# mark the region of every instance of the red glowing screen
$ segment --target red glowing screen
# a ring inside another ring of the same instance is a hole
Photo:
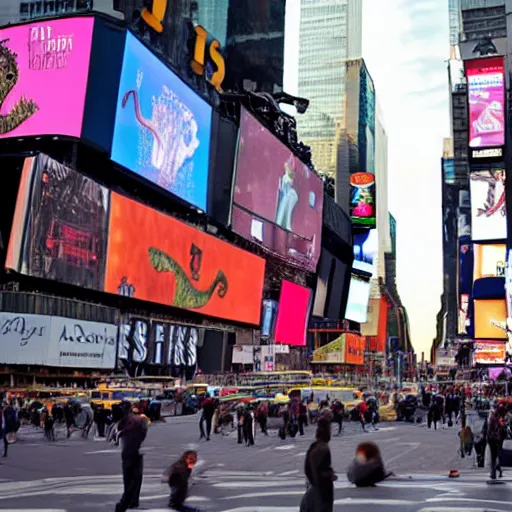
[[[282,284],[275,330],[275,342],[278,343],[296,346],[306,346],[306,332],[310,306],[311,290],[296,284],[283,280]]]

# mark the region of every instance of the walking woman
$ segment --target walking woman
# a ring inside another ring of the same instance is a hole
[[[502,478],[502,469],[500,464],[499,457],[506,436],[505,425],[506,407],[500,404],[491,414],[488,421],[487,436],[487,441],[489,446],[491,458],[491,472],[490,476],[492,480],[496,479],[497,470],[499,472],[499,477]]]

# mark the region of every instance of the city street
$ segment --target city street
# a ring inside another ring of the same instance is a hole
[[[348,423],[342,436],[332,438],[331,447],[334,467],[340,477],[336,483],[335,510],[343,511],[368,510],[378,505],[384,510],[438,512],[450,510],[479,511],[508,511],[512,500],[512,476],[505,474],[505,484],[490,486],[487,482],[488,473],[474,468],[472,459],[461,459],[457,454],[457,427],[430,431],[425,426],[394,423],[382,424],[378,432],[362,433],[359,425]],[[145,445],[145,472],[141,506],[147,510],[166,509],[169,488],[160,481],[163,470],[186,449],[197,449],[199,456],[188,503],[202,510],[242,512],[272,511],[281,512],[296,511],[305,488],[303,466],[305,453],[314,433],[314,428],[309,428],[305,437],[281,441],[273,430],[268,438],[258,434],[255,448],[238,445],[234,434],[227,436],[215,435],[210,442],[198,440],[197,416],[170,419],[167,423],[151,425]],[[9,455],[0,466],[0,510],[111,511],[122,492],[119,449],[102,441],[82,440],[76,432],[69,441],[61,432],[55,443],[46,442],[41,431],[30,427],[23,427],[18,442],[10,447]],[[387,467],[397,475],[376,488],[356,489],[346,481],[345,472],[359,442],[370,439],[379,443]],[[448,479],[449,469],[460,469],[461,478]]]

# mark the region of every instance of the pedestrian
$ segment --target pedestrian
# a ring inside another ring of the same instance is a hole
[[[73,428],[75,425],[75,419],[72,407],[70,403],[67,403],[64,408],[64,413],[67,431],[67,438],[70,438]]]
[[[197,451],[189,450],[184,452],[180,459],[170,467],[165,476],[170,489],[170,494],[169,507],[174,510],[181,512],[193,512],[197,510],[186,506],[185,503],[188,493],[189,481],[191,474],[193,468],[197,462]]]
[[[6,429],[6,424],[4,412],[4,407],[0,406],[1,428],[0,434],[2,439],[4,448],[3,457],[7,457],[8,447],[8,441]]]
[[[255,444],[254,439],[254,415],[252,410],[248,407],[247,407],[244,414],[243,428],[244,438],[246,446],[252,446]]]
[[[55,441],[54,424],[54,419],[52,415],[48,414],[47,414],[45,418],[44,429],[45,434],[45,438],[49,441]]]
[[[18,428],[18,419],[16,411],[12,406],[8,404],[4,404],[2,415],[2,426],[3,436],[4,450],[3,457],[7,457],[9,441],[9,436],[14,434]]]
[[[256,417],[260,426],[261,431],[264,435],[268,436],[267,426],[268,418],[268,404],[266,401],[262,401],[258,406],[256,410]]]
[[[147,423],[144,419],[133,414],[130,403],[124,403],[125,417],[120,421],[119,426],[118,439],[120,439],[122,446],[122,464],[124,491],[120,501],[116,505],[115,512],[125,512],[129,509],[138,508],[143,475],[143,456],[139,450],[147,434]]]
[[[206,424],[206,440],[209,441],[212,429],[213,416],[215,412],[216,406],[214,399],[210,396],[207,392],[201,406],[204,416],[204,420]],[[201,432],[201,437],[204,437],[204,431]],[[202,429],[202,425],[200,428]]]
[[[504,405],[499,405],[491,414],[488,421],[487,434],[487,441],[489,446],[491,459],[491,472],[490,476],[492,480],[496,479],[496,472],[499,471],[499,477],[502,478],[502,470],[499,458],[500,453],[502,449],[504,441],[506,437],[505,423],[506,409]]]
[[[238,444],[242,444],[243,442],[244,426],[245,408],[243,406],[239,406],[236,411],[237,423],[237,440]]]
[[[338,431],[336,435],[340,435],[342,431],[343,427],[343,422],[344,406],[339,400],[335,399],[332,404],[332,408],[333,418],[332,422],[338,425]]]
[[[304,434],[304,426],[307,426],[308,422],[308,410],[306,405],[304,402],[300,402],[299,407],[299,432],[302,437]]]
[[[434,429],[437,430],[437,423],[439,420],[439,408],[438,403],[435,398],[433,398],[430,403],[430,404],[427,415],[428,427],[430,429],[433,423]]]
[[[378,446],[374,443],[368,442],[366,443],[360,443],[357,448],[355,457],[348,469],[347,476],[349,481],[359,487],[370,487],[382,481],[392,474],[385,471],[384,464]]]
[[[305,466],[305,473],[307,478],[308,488],[301,501],[300,508],[300,512],[332,512],[334,503],[334,487],[333,483],[337,478],[332,467],[330,450],[328,444],[331,438],[331,428],[330,421],[325,418],[319,418],[316,434],[316,439],[310,446],[306,455]]]
[[[368,412],[368,407],[365,401],[363,400],[358,406],[358,410],[359,420],[363,431],[366,432],[365,423],[366,425],[366,416]]]

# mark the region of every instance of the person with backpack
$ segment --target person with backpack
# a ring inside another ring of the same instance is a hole
[[[506,436],[505,425],[506,408],[502,405],[499,405],[490,415],[487,428],[487,441],[489,446],[491,459],[491,472],[490,476],[492,480],[496,479],[496,474],[499,470],[499,477],[502,478],[502,469],[500,464],[499,457]]]

